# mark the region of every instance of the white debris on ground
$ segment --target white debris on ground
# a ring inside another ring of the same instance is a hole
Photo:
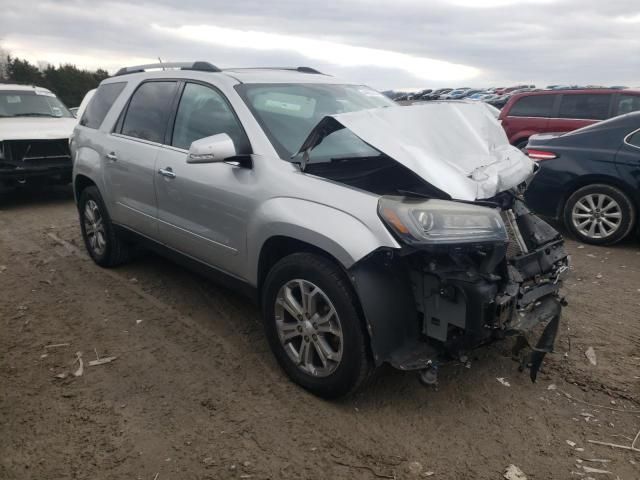
[[[594,349],[590,346],[585,352],[586,357],[593,366],[597,366],[596,354]]]
[[[76,360],[79,365],[77,369],[73,374],[75,377],[79,377],[83,375],[84,369],[84,364],[82,358],[82,352],[78,351],[77,353],[76,351]]]
[[[527,480],[527,478],[523,471],[515,465],[512,464],[507,467],[505,472],[503,476],[507,480]]]
[[[112,356],[108,357],[103,357],[99,359],[88,362],[89,367],[90,366],[96,366],[112,362],[113,361],[118,358],[115,356]]]
[[[573,448],[574,447],[576,446],[576,443],[572,441],[568,440],[566,440],[566,442],[569,446]]]
[[[509,387],[511,386],[509,382],[503,377],[497,377],[496,380],[503,385],[507,387]]]

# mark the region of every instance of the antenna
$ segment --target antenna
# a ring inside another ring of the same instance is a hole
[[[165,69],[163,63],[160,57],[157,57],[160,65],[161,65],[163,72]]]

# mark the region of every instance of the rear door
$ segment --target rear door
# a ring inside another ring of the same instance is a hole
[[[502,124],[511,144],[517,145],[522,142],[527,140],[533,134],[549,131],[547,128],[549,119],[553,114],[557,95],[553,94],[546,94],[542,95],[529,95],[518,98],[511,106],[507,114],[503,119]]]
[[[104,170],[107,184],[111,192],[112,205],[110,209],[114,221],[145,235],[155,238],[157,234],[157,207],[155,189],[155,163],[158,152],[166,134],[170,112],[177,92],[177,81],[160,80],[142,82],[134,92],[124,109],[114,131],[106,140],[106,161]]]
[[[609,93],[569,93],[565,92],[561,96],[557,113],[554,117],[549,120],[547,132],[565,132],[570,131],[595,123],[595,122],[609,118],[612,106],[612,100],[613,94]]]
[[[196,259],[229,273],[238,275],[243,271],[246,258],[246,233],[250,212],[255,209],[255,173],[253,169],[227,163],[187,164],[188,149],[193,141],[224,132],[232,138],[237,154],[249,154],[251,150],[248,139],[241,124],[231,106],[221,91],[210,85],[187,81],[183,88],[167,144],[160,150],[156,164],[156,189],[158,202],[159,238],[165,244]]]

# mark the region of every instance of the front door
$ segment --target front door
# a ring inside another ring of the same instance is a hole
[[[225,132],[231,137],[238,153],[250,153],[249,142],[231,107],[222,94],[212,87],[196,83],[186,83],[179,103],[169,144],[161,148],[156,163],[157,167],[156,184],[160,240],[172,248],[228,273],[241,276],[245,269],[247,224],[250,212],[255,206],[253,201],[255,184],[254,170],[226,163],[187,164],[187,155],[189,147],[194,140]]]

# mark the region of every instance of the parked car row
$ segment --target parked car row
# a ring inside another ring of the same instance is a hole
[[[476,88],[466,87],[453,88],[427,89],[412,93],[386,92],[389,97],[396,101],[419,100],[451,100],[468,99],[488,101],[493,102],[494,106],[501,107],[504,103],[500,104],[504,99],[505,103],[509,96],[516,93],[536,90],[535,85],[517,85],[509,87],[497,87],[480,89]]]
[[[531,136],[538,133],[553,132],[567,132],[613,117],[640,110],[640,90],[624,89],[570,89],[566,90],[555,89],[549,90],[520,93],[513,96],[502,109],[499,118],[511,144],[523,149]]]
[[[425,90],[418,92],[412,102],[430,100],[457,100],[482,101],[497,108],[501,108],[499,118],[511,144],[523,149],[532,135],[548,132],[567,132],[613,117],[640,110],[640,90],[623,87],[608,87],[590,86],[586,87],[551,85],[544,89],[536,89],[534,85],[519,85],[506,88],[497,88],[479,91],[468,87],[456,89]],[[401,99],[410,97],[405,95],[395,98],[399,103],[407,103]]]

